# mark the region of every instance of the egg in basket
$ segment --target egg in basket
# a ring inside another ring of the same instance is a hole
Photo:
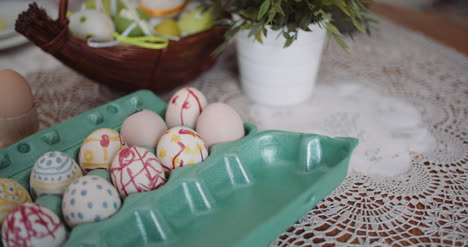
[[[123,0],[89,0],[81,6],[81,10],[73,12],[68,11],[68,0],[60,0],[58,20],[51,19],[44,10],[34,3],[18,17],[15,29],[43,50],[52,55],[69,67],[95,81],[120,90],[131,91],[142,89],[149,89],[155,92],[173,89],[196,78],[213,66],[218,57],[212,52],[224,42],[225,27],[215,24],[215,16],[196,1],[176,0],[142,0],[136,5],[135,1]]]

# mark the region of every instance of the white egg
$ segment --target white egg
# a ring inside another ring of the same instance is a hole
[[[83,39],[93,38],[96,41],[109,41],[113,40],[113,34],[115,29],[112,20],[106,14],[96,10],[92,9],[86,9],[75,13],[70,17],[69,24],[69,28],[72,34],[77,37]]]
[[[205,160],[208,155],[208,149],[204,142],[194,130],[186,127],[176,127],[168,130],[161,138],[157,146],[157,156],[161,162],[166,173],[168,173],[172,170],[178,167],[190,166]]]
[[[64,194],[62,204],[62,211],[66,222],[71,227],[84,223],[97,222],[105,219],[115,214],[119,209],[121,205],[121,201],[118,193],[111,183],[98,176],[88,175],[75,180],[67,189]]]
[[[166,123],[169,128],[180,126],[185,126],[194,129],[199,116],[202,112],[207,103],[206,97],[198,90],[194,88],[183,88],[175,93],[170,100],[167,108],[165,117]]]
[[[62,246],[66,239],[66,231],[58,216],[46,207],[39,204],[31,203],[25,203],[17,207],[8,214],[5,219],[2,226],[2,238],[3,246],[7,247],[12,246],[40,246],[49,247]]]
[[[132,193],[151,191],[156,189],[163,185],[166,181],[164,171],[160,162],[155,155],[144,148],[132,146],[121,150],[115,157],[110,170],[112,182],[122,198],[124,198]]]
[[[31,194],[33,198],[37,198],[43,195],[55,195],[61,197],[66,188],[76,179],[82,176],[82,172],[78,164],[70,157],[64,153],[60,152],[48,152],[37,159],[32,169],[30,177],[30,182]]]
[[[82,169],[85,173],[95,169],[103,169],[108,170],[110,167],[114,157],[122,148],[126,146],[125,141],[121,137],[119,133],[114,130],[106,128],[102,128],[95,131],[90,134],[84,141],[80,149],[79,158],[79,163]]]

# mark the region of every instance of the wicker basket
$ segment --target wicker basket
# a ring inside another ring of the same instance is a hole
[[[52,55],[69,67],[93,80],[120,90],[131,91],[142,89],[149,89],[156,92],[172,89],[193,80],[212,67],[218,57],[211,54],[224,40],[225,27],[216,26],[206,31],[185,37],[178,41],[170,41],[169,46],[161,50],[148,49],[129,45],[119,45],[107,48],[92,48],[88,46],[86,41],[73,37],[68,30],[68,21],[66,14],[68,7],[68,0],[60,0],[58,20],[53,20],[41,9],[34,3],[30,5],[28,10],[20,15],[16,23],[16,30],[46,52]]]

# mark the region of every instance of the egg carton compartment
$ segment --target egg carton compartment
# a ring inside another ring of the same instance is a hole
[[[298,219],[309,211],[342,182],[346,175],[351,154],[357,143],[357,138],[332,138],[318,135],[275,131],[258,132],[254,125],[247,122],[244,126],[247,136],[236,142],[214,145],[209,157],[197,165],[175,169],[166,184],[154,191],[131,194],[125,200],[121,209],[113,216],[100,222],[80,225],[74,228],[71,232],[65,246],[234,246],[266,246]],[[77,159],[80,145],[87,135],[97,128],[110,127],[117,131],[127,115],[141,108],[152,110],[163,116],[166,107],[166,103],[150,92],[140,91],[80,115],[63,123],[38,133],[0,152],[0,166],[1,177],[10,177],[29,188],[29,173],[36,159],[46,151],[62,151]],[[29,149],[22,158],[20,153],[22,143],[28,145]],[[19,164],[23,167],[15,169],[13,164]],[[69,137],[67,130],[73,130]]]
[[[317,135],[272,131],[256,133],[254,126],[247,124],[246,129],[250,132],[243,140],[215,148],[207,160],[192,167],[185,167],[174,170],[167,184],[155,191],[129,195],[119,213],[105,221],[77,226],[65,246],[125,246],[129,245],[150,246],[266,246],[283,231],[311,209],[324,197],[340,184],[346,175],[350,152],[357,143],[356,139],[348,138],[331,138]]]
[[[150,91],[142,90],[93,109],[33,135],[22,140],[15,144],[0,151],[0,173],[1,177],[8,177],[17,181],[26,188],[29,188],[29,178],[30,172],[36,160],[45,153],[51,151],[60,151],[65,153],[77,160],[80,147],[84,139],[93,131],[100,128],[110,128],[119,131],[120,127],[122,123],[128,115],[140,109],[146,109],[151,110],[163,116],[166,108],[166,103]]]

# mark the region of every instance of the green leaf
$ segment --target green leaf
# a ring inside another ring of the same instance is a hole
[[[357,20],[353,18],[352,21],[352,22],[357,29],[363,33],[367,33],[367,31],[361,26]]]
[[[283,47],[286,48],[290,46],[291,46],[292,42],[293,44],[294,39],[292,38],[288,39],[287,39]]]
[[[326,23],[326,27],[327,31],[338,35],[342,35],[340,31],[332,24],[330,23]]]
[[[259,28],[255,34],[255,37],[258,42],[262,44],[263,44],[262,35],[262,29]]]
[[[349,53],[349,47],[344,40],[342,40],[339,36],[335,35],[333,35],[334,40],[336,41],[338,45],[342,48],[348,53]]]
[[[270,0],[265,0],[260,7],[258,14],[257,19],[258,20],[262,19],[268,11],[270,7],[271,3]]]
[[[226,35],[227,39],[234,37],[236,33],[242,30],[246,30],[249,37],[254,38],[259,42],[263,42],[263,37],[267,37],[267,30],[271,29],[278,31],[278,36],[284,36],[286,40],[284,46],[289,47],[297,38],[297,34],[299,30],[309,31],[310,24],[316,24],[321,28],[326,30],[329,37],[334,39],[347,52],[349,48],[344,40],[340,30],[338,30],[336,22],[341,22],[361,32],[369,34],[372,27],[373,21],[367,4],[373,2],[373,0],[207,0],[206,9],[210,6],[221,14],[218,16],[227,16],[220,13],[240,16],[240,19],[234,19],[230,22],[221,22],[230,25],[230,29]],[[352,35],[349,33],[346,29],[346,35]]]
[[[284,9],[282,9],[280,4],[274,4],[273,7],[278,13],[284,16],[286,16],[285,12],[282,10]]]

